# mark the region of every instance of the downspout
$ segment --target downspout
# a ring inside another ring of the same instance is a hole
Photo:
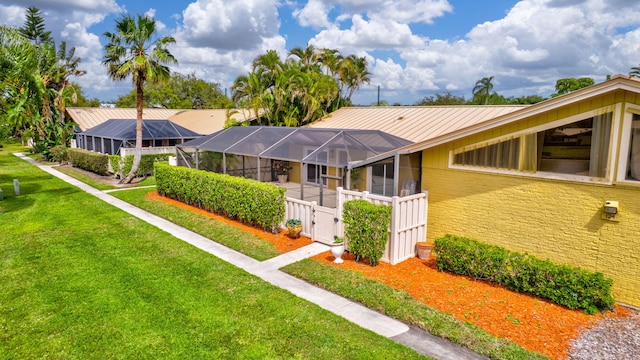
[[[393,192],[393,196],[398,196],[399,175],[399,161],[400,155],[397,151],[394,156],[394,177],[393,181],[394,187]]]
[[[226,168],[226,153],[224,152],[222,152],[222,164],[223,174],[225,174],[227,173]]]
[[[351,182],[350,177],[351,179],[351,173],[352,169],[348,168],[346,172],[345,187],[346,189],[350,190],[351,188]]]
[[[257,180],[260,181],[261,181],[261,169],[260,156],[258,156],[257,159]]]
[[[306,163],[301,163],[302,165],[302,171],[303,171],[300,175],[300,191],[301,197],[300,195],[300,200],[304,200],[304,184],[306,180],[306,174],[308,174],[307,169],[308,164]]]

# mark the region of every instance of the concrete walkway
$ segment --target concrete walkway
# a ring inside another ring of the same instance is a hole
[[[188,243],[252,274],[273,285],[277,286],[340,316],[358,325],[413,349],[422,354],[438,359],[485,359],[485,358],[465,348],[431,335],[425,331],[415,328],[330,292],[319,288],[283,272],[278,269],[286,265],[329,250],[327,245],[316,243],[262,262],[256,260],[166,220],[123,201],[56,170],[51,166],[41,164],[21,153],[14,153],[20,158],[31,163],[46,172],[106,202],[131,214]]]

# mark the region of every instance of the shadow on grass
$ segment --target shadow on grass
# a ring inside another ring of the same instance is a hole
[[[12,192],[11,196],[6,196],[5,194],[4,200],[0,201],[0,214],[5,213],[9,213],[13,211],[21,210],[32,206],[37,201],[33,198],[28,196],[21,195],[16,197]]]

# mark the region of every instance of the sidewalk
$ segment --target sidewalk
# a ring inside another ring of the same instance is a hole
[[[252,274],[273,285],[286,290],[299,297],[311,302],[360,326],[411,348],[424,355],[438,359],[486,359],[463,347],[454,344],[447,340],[433,336],[422,330],[415,328],[330,292],[322,289],[282,272],[279,268],[326,251],[330,248],[327,245],[316,243],[262,262],[256,260],[212,241],[202,236],[125,202],[58,171],[48,165],[43,165],[20,153],[14,153],[20,158],[31,163],[46,172],[82,190],[155,226],[188,243]]]

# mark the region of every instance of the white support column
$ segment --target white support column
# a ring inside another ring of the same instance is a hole
[[[400,161],[399,160],[400,156],[398,152],[394,156],[394,172],[393,185],[394,187],[393,192],[393,196],[398,196],[399,178],[399,165]]]

